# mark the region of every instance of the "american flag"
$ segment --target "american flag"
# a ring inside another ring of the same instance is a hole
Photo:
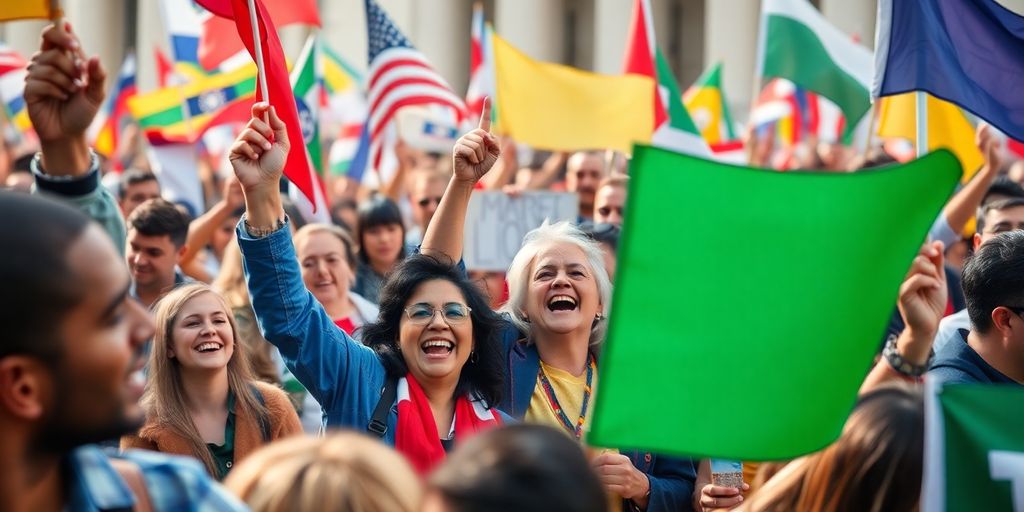
[[[443,105],[452,110],[458,123],[466,119],[466,108],[463,100],[453,93],[450,86],[432,67],[425,58],[403,35],[374,0],[366,0],[369,47],[369,128],[371,144],[371,160],[377,169],[381,161],[384,131],[398,110],[404,107],[419,105]]]

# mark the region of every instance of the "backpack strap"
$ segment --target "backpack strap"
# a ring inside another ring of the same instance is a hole
[[[368,433],[378,438],[383,439],[388,430],[387,423],[387,418],[392,405],[393,405],[397,396],[397,391],[398,379],[388,376],[385,381],[380,398],[375,408],[367,428]]]
[[[153,507],[149,492],[145,484],[144,478],[140,467],[135,463],[124,459],[110,458],[109,461],[115,470],[129,488],[136,499],[135,507],[133,508],[134,512],[153,512]]]
[[[260,428],[262,440],[265,444],[270,442],[272,437],[271,428],[267,417],[257,414],[257,419]],[[250,383],[251,390],[261,406],[266,407],[266,403],[262,394],[256,386]]]

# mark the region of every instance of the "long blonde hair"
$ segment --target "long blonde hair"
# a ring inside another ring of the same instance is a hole
[[[330,434],[323,438],[293,437],[262,448],[248,457],[228,475],[224,483],[229,490],[248,504],[253,512],[414,512],[418,510],[422,496],[421,483],[406,460],[393,450],[361,434],[343,431]]]
[[[225,247],[220,272],[212,284],[213,288],[219,292],[230,307],[234,317],[236,336],[246,346],[245,351],[251,369],[257,379],[276,385],[280,385],[280,376],[271,355],[272,345],[267,342],[257,327],[245,279],[242,258],[237,238],[233,238]]]
[[[149,359],[149,376],[141,402],[146,414],[148,423],[156,423],[167,427],[186,440],[194,456],[202,462],[211,475],[217,475],[216,465],[190,414],[185,394],[178,359],[168,357],[168,348],[172,341],[174,323],[182,308],[192,299],[203,294],[212,294],[221,304],[232,329],[234,351],[226,366],[229,391],[235,395],[236,415],[244,415],[266,424],[270,422],[269,413],[252,385],[253,379],[245,353],[246,347],[240,343],[233,316],[223,297],[206,284],[194,283],[181,286],[168,293],[156,304],[155,311],[157,329],[154,336]]]

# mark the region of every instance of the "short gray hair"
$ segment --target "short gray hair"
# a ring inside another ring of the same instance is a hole
[[[511,322],[532,341],[530,324],[524,317],[531,267],[538,253],[553,245],[562,243],[575,245],[582,250],[594,274],[597,284],[600,301],[606,312],[610,306],[612,291],[612,286],[605,267],[601,248],[595,241],[569,222],[563,221],[552,224],[546,220],[543,224],[525,235],[521,249],[517,253],[508,269],[507,278],[509,289],[509,300],[499,310],[509,314]],[[603,342],[606,332],[607,323],[603,320],[594,322],[590,336],[590,345],[596,345]]]

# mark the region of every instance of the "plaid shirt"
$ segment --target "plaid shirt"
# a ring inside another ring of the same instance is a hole
[[[130,489],[108,461],[112,456],[136,463],[141,470],[154,510],[171,512],[184,511],[248,511],[247,507],[212,480],[201,466],[194,460],[141,450],[130,450],[120,455],[109,455],[96,446],[83,446],[73,451],[66,459],[69,499],[65,511],[132,511],[135,501]]]

